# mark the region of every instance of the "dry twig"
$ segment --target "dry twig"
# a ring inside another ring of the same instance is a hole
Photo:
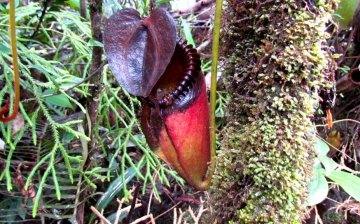
[[[111,224],[110,221],[105,218],[95,207],[91,206],[90,208],[93,213],[99,218],[101,223],[105,222],[107,224]]]
[[[135,224],[139,223],[148,219],[150,219],[150,223],[153,224],[155,224],[155,221],[152,214],[151,214],[144,216],[138,219],[131,223],[131,224]]]

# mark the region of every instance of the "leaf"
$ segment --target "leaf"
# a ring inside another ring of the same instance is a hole
[[[330,174],[338,165],[334,160],[327,156],[327,154],[329,151],[330,150],[328,144],[327,144],[322,140],[318,138],[317,139],[314,145],[314,151],[318,154],[317,158],[323,165],[325,169],[326,175]]]
[[[72,110],[72,105],[68,98],[63,94],[60,94],[56,95],[48,97],[45,98],[45,102],[48,104],[49,104],[53,105],[67,108],[71,108]],[[43,92],[43,95],[49,95],[54,93],[55,92],[51,89],[48,89]]]
[[[328,184],[325,177],[324,178],[323,169],[321,168],[316,168],[318,169],[314,169],[314,173],[310,181],[308,188],[309,188],[308,203],[309,206],[315,205],[323,201],[327,196],[329,190],[328,185]]]
[[[159,0],[155,1],[156,8],[157,7],[158,7],[162,5],[163,4],[169,3],[173,0]]]
[[[74,88],[74,86],[77,86],[82,84],[83,82],[84,84],[84,78],[82,78],[75,76],[67,74],[64,74],[60,77],[59,77],[55,80],[61,90],[68,90],[70,88]]]
[[[338,164],[331,158],[327,156],[325,156],[321,155],[323,156],[318,156],[318,158],[321,162],[323,165],[325,169],[326,175],[330,174],[330,173],[338,167]]]
[[[72,8],[79,11],[80,9],[80,1],[78,0],[67,0],[66,3],[68,5]]]
[[[120,221],[117,223],[120,223],[127,217],[129,212],[126,210],[125,210],[120,213],[118,221]],[[116,218],[117,214],[117,212],[114,213],[107,217],[107,220],[111,223],[115,223]]]
[[[0,43],[0,52],[3,54],[10,54],[11,50],[9,47],[4,45]]]
[[[125,182],[123,182],[123,179],[121,175],[117,177],[114,181],[112,181],[107,190],[101,198],[99,199],[97,204],[96,207],[99,210],[101,210],[105,208],[123,188],[135,175],[136,173],[134,168],[130,167],[131,168],[127,169],[124,175],[125,175]]]
[[[195,47],[195,43],[191,32],[191,29],[188,22],[184,19],[181,18],[181,26],[182,26],[185,37],[188,43],[189,44],[193,46],[194,47]]]
[[[152,89],[164,72],[171,59],[176,46],[176,25],[172,17],[165,11],[161,9],[154,9],[149,17],[142,19],[137,11],[133,9],[122,9],[111,16],[105,23],[104,36],[104,41],[105,49],[111,70],[118,81],[129,93],[138,96],[149,96]]]
[[[94,46],[98,47],[102,47],[103,48],[104,47],[103,43],[102,43],[91,38],[88,42],[87,45],[87,46],[94,47]]]
[[[326,156],[329,151],[330,150],[328,145],[323,141],[321,139],[317,138],[314,144],[314,150],[319,156],[323,155]]]
[[[108,188],[101,198],[98,201],[95,207],[99,211],[101,211],[107,207],[109,203],[111,203],[113,200],[117,195],[135,175],[136,174],[136,170],[132,167],[128,168],[125,173],[124,175],[123,173],[125,182],[123,182],[123,176],[118,176],[115,180],[111,182]],[[89,223],[93,223],[92,222],[95,217],[93,214],[91,219]]]
[[[359,177],[347,172],[334,170],[329,175],[325,175],[330,179],[333,180],[336,184],[340,185],[347,193],[358,201],[360,201],[360,179]]]

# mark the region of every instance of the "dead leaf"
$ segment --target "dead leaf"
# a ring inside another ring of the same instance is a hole
[[[21,130],[24,126],[25,122],[23,116],[22,117],[21,113],[18,113],[15,118],[16,119],[12,120],[12,134],[14,134]]]

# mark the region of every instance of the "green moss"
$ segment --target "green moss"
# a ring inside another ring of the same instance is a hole
[[[225,82],[233,98],[229,106],[230,120],[224,131],[221,150],[218,156],[218,163],[213,185],[212,201],[217,219],[222,223],[301,223],[307,195],[307,183],[310,178],[313,161],[312,144],[315,131],[310,119],[318,104],[317,89],[329,86],[327,74],[333,69],[333,63],[326,47],[326,39],[325,24],[329,19],[335,4],[332,0],[319,1],[313,5],[312,1],[278,0],[264,2],[262,6],[260,1],[243,0],[239,1],[229,0],[223,38],[226,45],[225,52]]]

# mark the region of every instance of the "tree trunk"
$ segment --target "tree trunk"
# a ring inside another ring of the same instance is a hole
[[[335,69],[326,44],[325,25],[331,17],[335,4],[333,0],[316,1],[308,0],[290,0],[286,1],[276,0],[229,0],[225,14],[223,34],[225,68],[224,77],[226,86],[232,98],[229,108],[229,121],[222,133],[222,147],[218,155],[217,167],[212,188],[212,202],[217,220],[221,223],[299,223],[304,219],[304,211],[307,201],[307,186],[312,172],[314,155],[312,148],[316,130],[310,120],[318,104],[318,92],[320,87],[326,88],[331,85],[329,80]]]

